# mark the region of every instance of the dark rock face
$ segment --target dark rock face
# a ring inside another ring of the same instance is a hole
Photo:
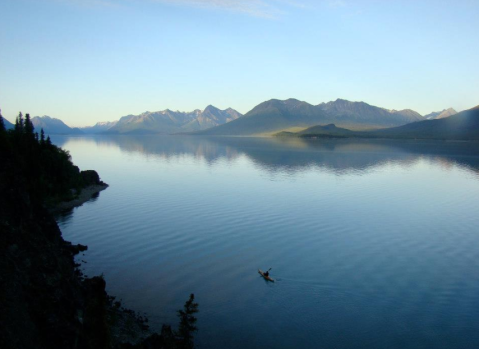
[[[55,221],[41,205],[29,196],[26,186],[20,171],[13,166],[11,159],[1,155],[2,168],[0,175],[0,224],[1,228],[0,243],[0,324],[1,331],[0,348],[73,348],[76,344],[82,342],[82,325],[77,316],[78,310],[83,308],[84,298],[81,280],[75,268],[72,252],[61,237],[61,233]]]
[[[97,172],[93,170],[84,170],[86,171],[81,171],[81,175],[84,182],[85,186],[95,185],[99,185],[104,184],[100,179],[100,178]]]
[[[109,330],[105,320],[107,309],[107,298],[104,279],[100,278],[85,279],[76,267],[73,256],[86,250],[86,246],[72,244],[63,240],[57,224],[38,199],[29,195],[25,178],[8,154],[1,152],[0,159],[0,235],[0,348],[20,349],[25,348],[110,348]]]
[[[85,298],[86,300],[84,310],[84,331],[89,334],[84,345],[87,348],[110,348],[110,337],[106,311],[108,304],[108,297],[105,289],[106,285],[105,280],[101,277],[95,277],[90,279],[86,279],[83,285],[85,289]]]

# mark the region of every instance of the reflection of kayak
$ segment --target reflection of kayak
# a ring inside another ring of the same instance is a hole
[[[274,282],[274,281],[275,280],[270,277],[265,275],[263,271],[259,270],[258,269],[259,274],[265,279],[269,281]]]

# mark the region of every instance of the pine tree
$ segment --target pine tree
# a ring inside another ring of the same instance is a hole
[[[15,124],[14,130],[17,135],[22,135],[24,131],[24,122],[23,115],[20,111],[19,114],[16,119]]]
[[[24,126],[25,134],[30,137],[33,137],[34,131],[34,127],[32,122],[30,118],[30,115],[27,113],[25,117]]]
[[[189,349],[194,348],[193,337],[193,333],[198,330],[195,325],[197,318],[193,315],[198,312],[198,304],[194,302],[194,294],[191,294],[189,300],[185,304],[183,310],[178,310],[178,315],[180,319],[178,334],[179,338],[182,348]]]
[[[43,128],[41,128],[40,139],[40,144],[43,145],[45,144],[45,134]]]

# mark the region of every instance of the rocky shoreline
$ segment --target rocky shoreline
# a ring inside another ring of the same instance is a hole
[[[80,193],[77,197],[72,200],[68,201],[64,201],[56,204],[52,207],[48,209],[51,214],[55,214],[75,208],[80,206],[94,197],[95,195],[109,187],[109,185],[105,183],[101,183],[103,184],[98,184],[90,185],[82,189]]]

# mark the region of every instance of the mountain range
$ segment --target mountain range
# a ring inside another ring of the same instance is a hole
[[[352,137],[359,138],[384,138],[407,139],[431,139],[454,140],[479,140],[479,105],[474,108],[446,117],[410,123],[402,126],[390,128],[366,131],[355,131],[339,127],[334,124],[314,126],[299,132],[280,132],[275,135],[282,136],[309,138],[348,138]]]
[[[209,104],[203,111],[198,109],[191,112],[184,112],[167,110],[156,112],[146,112],[139,115],[130,115],[122,117],[116,124],[107,130],[107,133],[130,134],[154,133],[159,134],[167,134],[183,132],[188,132],[202,130],[223,124],[236,119],[243,115],[233,109],[229,108],[225,110],[221,110]]]
[[[43,129],[46,134],[97,134],[101,133],[116,134],[165,134],[196,131],[216,126],[236,119],[242,116],[242,114],[233,109],[229,108],[225,110],[221,110],[209,104],[203,111],[198,109],[191,112],[184,112],[167,110],[155,112],[147,112],[137,115],[129,115],[122,117],[117,121],[109,122],[99,122],[93,126],[78,128],[71,128],[59,119],[53,118],[49,116],[33,117],[32,122],[37,130]]]
[[[206,135],[238,135],[245,136],[265,134],[270,134],[291,128],[306,128],[313,125],[334,123],[339,126],[356,130],[384,128],[403,125],[425,119],[418,113],[408,109],[399,111],[386,109],[370,105],[363,102],[352,102],[340,99],[331,102],[314,105],[295,99],[282,100],[272,99],[258,105],[242,117],[228,123],[195,133]]]
[[[466,110],[448,117],[441,118],[408,124],[398,127],[375,131],[370,133],[377,133],[380,137],[397,138],[439,139],[472,140],[479,140],[479,105],[471,109]]]
[[[185,112],[166,110],[154,112],[147,112],[137,115],[127,115],[114,122],[100,122],[92,126],[77,128],[71,128],[58,119],[47,116],[31,118],[36,130],[43,128],[46,134],[177,134],[226,135],[242,136],[271,135],[281,131],[300,131],[312,126],[333,124],[336,128],[357,131],[384,129],[430,120],[441,120],[457,113],[451,108],[438,112],[434,112],[424,116],[410,109],[399,110],[391,110],[370,105],[364,102],[353,102],[342,99],[316,105],[294,99],[281,100],[273,99],[256,106],[244,116],[232,108],[221,110],[209,104],[204,110],[197,109],[191,112]],[[5,119],[7,128],[10,126]]]

